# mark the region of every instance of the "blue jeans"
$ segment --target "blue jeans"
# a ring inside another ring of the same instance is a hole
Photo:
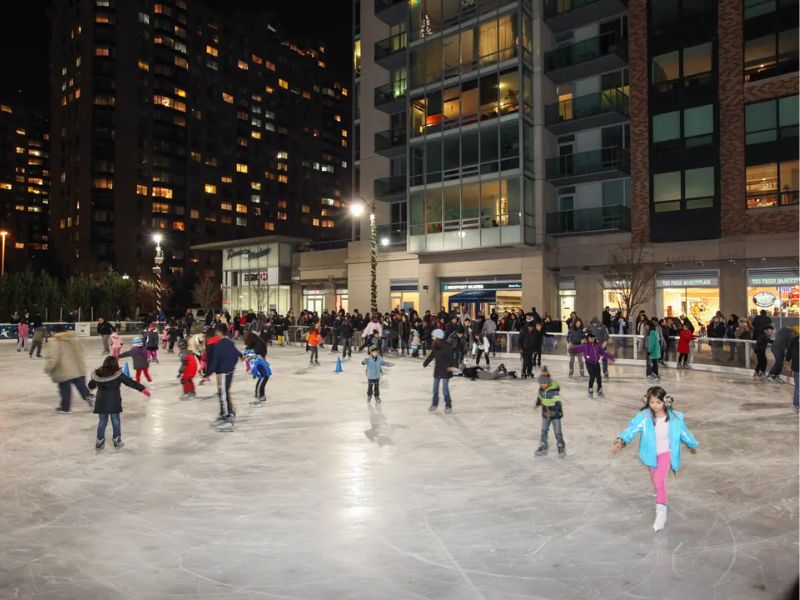
[[[800,372],[793,372],[794,383],[793,404],[795,408],[800,408]]]
[[[59,390],[61,398],[61,407],[63,411],[67,412],[70,410],[71,400],[71,386],[75,385],[83,399],[91,395],[91,393],[87,386],[83,377],[79,377],[73,379],[58,383]]]
[[[449,389],[449,378],[434,378],[432,406],[438,406],[439,400],[439,383],[441,380],[442,386],[442,390],[446,407],[451,407],[452,404]]]
[[[113,438],[117,442],[121,437],[121,430],[120,413],[100,413],[97,432],[97,440],[105,440],[105,432],[109,416],[111,417]]]

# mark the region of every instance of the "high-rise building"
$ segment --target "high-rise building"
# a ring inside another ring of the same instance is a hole
[[[354,5],[354,192],[375,208],[383,245],[378,267],[379,306],[413,305],[419,310],[458,307],[469,312],[535,306],[561,319],[574,310],[587,317],[598,316],[604,306],[618,307],[618,285],[612,280],[611,253],[633,242],[643,244],[657,271],[644,308],[655,315],[686,315],[703,324],[717,311],[745,315],[764,308],[778,315],[798,316],[798,19],[796,2],[733,0],[498,0],[355,0]],[[363,291],[369,266],[348,258],[349,307],[369,306]]]
[[[44,113],[26,107],[19,103],[0,103],[0,229],[6,231],[6,270],[11,271],[34,267],[43,267],[48,247],[48,229],[50,178],[49,156],[50,146],[48,119]]]
[[[154,231],[164,234],[164,274],[179,294],[174,304],[186,303],[192,283],[201,275],[219,277],[219,256],[190,250],[190,244],[273,234],[298,235],[319,239],[342,238],[336,226],[350,183],[349,91],[329,72],[325,47],[294,43],[276,29],[266,14],[219,15],[197,2],[166,0],[161,2],[98,0],[54,3],[52,18],[52,242],[61,257],[73,270],[92,271],[112,266],[125,274],[146,274],[152,265]]]

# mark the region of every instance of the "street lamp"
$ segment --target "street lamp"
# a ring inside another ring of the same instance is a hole
[[[369,211],[370,239],[370,295],[371,312],[376,315],[378,311],[377,306],[377,229],[375,217],[375,210],[374,203],[371,202],[367,208],[364,203],[358,202],[350,204],[350,211],[354,216],[360,217],[368,207]]]
[[[0,233],[0,237],[2,240],[2,249],[0,263],[0,276],[4,276],[5,272],[5,258],[6,238],[9,234],[9,231],[2,230]]]
[[[162,293],[161,278],[161,265],[164,261],[163,253],[160,244],[163,238],[163,237],[159,232],[151,236],[156,245],[154,260],[154,266],[152,270],[155,276],[157,292],[156,299],[157,319],[161,312]]]

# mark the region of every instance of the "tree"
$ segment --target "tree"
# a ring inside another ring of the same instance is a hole
[[[611,288],[618,294],[620,307],[628,318],[632,317],[635,309],[654,297],[654,283],[656,272],[652,253],[643,242],[633,240],[618,247],[610,253],[608,272],[611,283]]]
[[[267,281],[261,280],[260,273],[256,275],[255,280],[250,280],[250,285],[251,303],[253,298],[255,299],[256,307],[256,313],[261,313],[263,312],[268,300],[269,289]]]
[[[194,300],[202,309],[207,310],[220,307],[220,287],[218,283],[207,277],[204,277],[195,284],[192,295]]]
[[[154,277],[143,277],[138,278],[136,294],[137,303],[141,311],[149,313],[155,312],[158,303],[159,293],[159,285]],[[162,278],[160,288],[162,310],[167,303],[172,294],[172,288]]]

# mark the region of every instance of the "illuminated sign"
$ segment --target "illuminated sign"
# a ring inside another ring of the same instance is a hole
[[[248,248],[234,249],[230,249],[227,251],[226,258],[230,259],[241,256],[247,256],[248,260],[256,259],[270,254],[272,248],[265,247],[252,251]]]

